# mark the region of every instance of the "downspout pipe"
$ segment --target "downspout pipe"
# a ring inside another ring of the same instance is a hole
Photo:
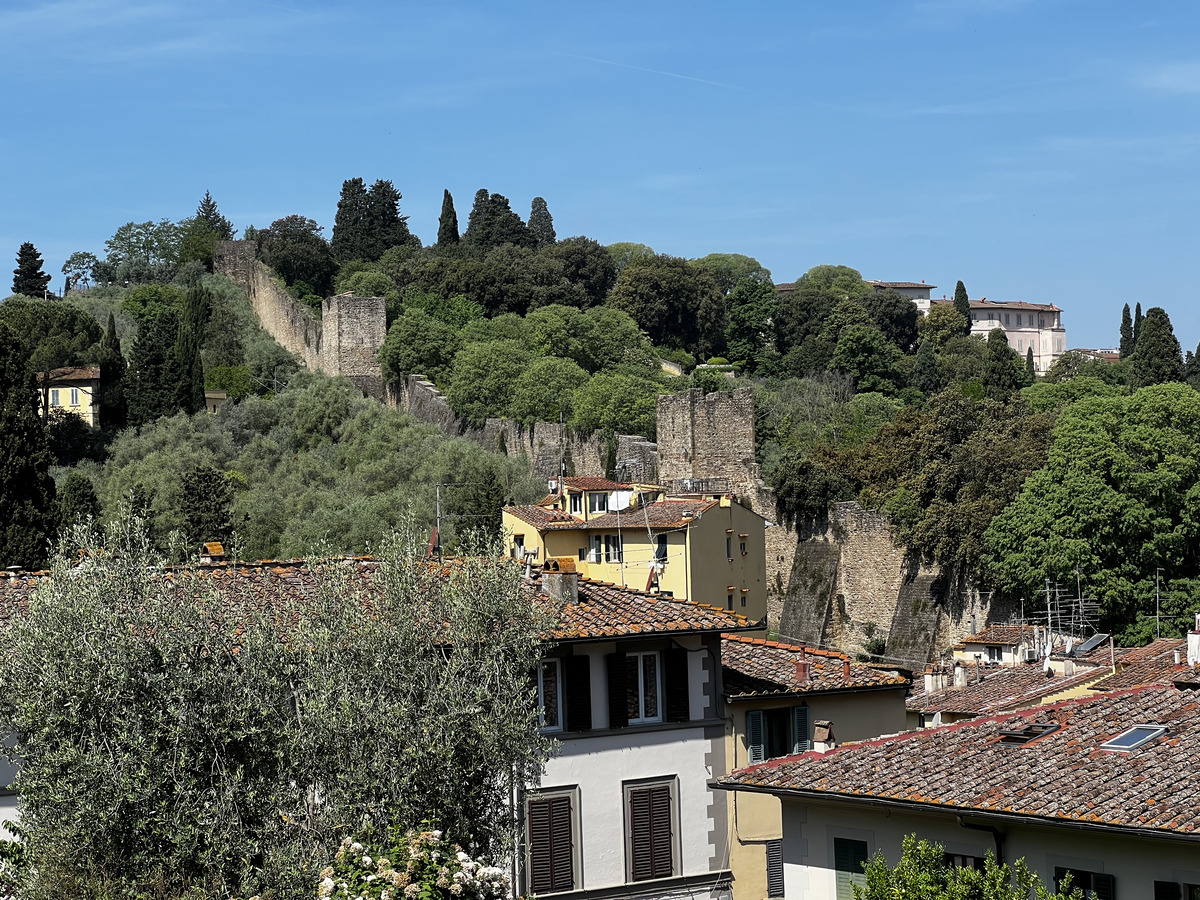
[[[996,861],[998,865],[1003,865],[1005,861],[1004,856],[1004,835],[999,829],[991,825],[972,823],[966,821],[963,815],[958,815],[956,818],[959,826],[965,829],[985,831],[990,832],[994,839],[996,855]]]

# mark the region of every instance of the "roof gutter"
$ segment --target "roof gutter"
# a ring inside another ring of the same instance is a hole
[[[859,687],[842,687],[804,691],[796,691],[727,695],[725,699],[727,703],[733,703],[754,702],[764,700],[800,699],[814,695],[824,695],[848,693],[860,693],[896,690],[905,690],[909,687],[910,683],[900,684],[868,685]]]
[[[714,780],[708,783],[710,788],[724,790],[771,794],[781,798],[796,798],[828,803],[841,801],[879,808],[912,812],[953,814],[960,819],[964,816],[1002,823],[1044,827],[1055,827],[1120,836],[1135,836],[1158,840],[1170,840],[1191,843],[1200,843],[1200,833],[1186,833],[1168,830],[1085,822],[1025,814],[1008,813],[951,806],[944,804],[924,803],[837,793],[725,783]]]

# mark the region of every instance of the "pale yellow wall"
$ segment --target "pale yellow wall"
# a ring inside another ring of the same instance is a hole
[[[61,409],[81,416],[88,425],[93,428],[97,426],[95,408],[93,404],[93,382],[88,381],[76,384],[62,384],[51,387],[45,397],[50,405],[50,410]],[[78,403],[71,404],[72,389],[78,391]],[[57,390],[59,400],[58,404],[53,404],[53,397]],[[39,400],[43,397],[39,386],[38,394]]]
[[[749,765],[745,733],[745,713],[752,709],[789,708],[805,702],[809,705],[809,724],[818,719],[832,721],[836,743],[864,740],[905,730],[904,688],[892,690],[823,695],[817,694],[802,700],[747,701],[727,704],[726,753],[731,770]],[[730,868],[733,874],[733,900],[764,900],[767,896],[766,847],[763,841],[782,838],[781,802],[774,796],[744,792],[730,792],[727,799],[730,841]]]

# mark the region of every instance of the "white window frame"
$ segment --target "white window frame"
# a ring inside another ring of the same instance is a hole
[[[622,561],[623,549],[620,533],[613,535],[604,535],[603,541],[604,553],[604,561],[619,563]]]
[[[79,389],[74,387],[70,389],[70,402],[71,406],[79,406]]]
[[[563,666],[561,658],[549,657],[539,660],[537,668],[537,687],[538,693],[539,727],[542,732],[562,732],[564,727],[563,680]],[[547,668],[553,665],[556,698],[555,711],[556,724],[546,724],[546,711],[545,692]]]
[[[588,500],[587,507],[589,515],[600,514],[608,513],[609,501],[609,497],[607,493],[599,492],[588,492],[587,496]]]
[[[583,509],[583,493],[573,492],[569,494],[569,512],[573,515],[582,515]]]
[[[600,563],[603,559],[603,536],[597,534],[589,535],[588,562],[593,563]]]
[[[663,721],[663,678],[661,653],[656,650],[651,651],[630,651],[626,653],[626,659],[637,658],[637,674],[636,685],[630,685],[627,678],[626,686],[627,698],[629,691],[636,690],[638,699],[639,717],[629,716],[628,724],[633,725],[659,723]],[[645,715],[646,703],[644,668],[643,659],[647,657],[655,657],[655,670],[656,714],[651,716]]]
[[[55,388],[50,390],[50,405],[53,407],[60,407],[60,390]]]
[[[987,661],[990,663],[999,663],[1003,662],[1003,647],[988,645],[987,648]]]

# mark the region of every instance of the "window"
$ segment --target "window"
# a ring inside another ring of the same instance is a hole
[[[659,708],[660,686],[659,655],[657,651],[628,653],[626,657],[626,695],[627,721],[631,724],[637,724],[661,721],[661,714]]]
[[[1137,748],[1162,735],[1168,730],[1166,726],[1158,725],[1137,725],[1103,743],[1099,749],[1113,751],[1127,751]]]
[[[524,559],[524,534],[514,534],[513,539],[513,558],[520,560]]]
[[[678,828],[675,794],[675,778],[667,781],[629,785],[624,787],[626,816],[627,873],[630,882],[671,877],[676,874],[678,853],[676,836]]]
[[[604,513],[608,511],[608,493],[588,492],[588,508],[589,514]]]
[[[734,594],[728,594],[727,599],[727,610],[732,611],[734,608]]]
[[[654,557],[654,561],[660,563],[666,563],[668,554],[667,549],[667,534],[661,534],[656,536],[656,544]]]
[[[540,710],[540,725],[546,731],[562,731],[562,713],[561,692],[562,682],[560,662],[558,659],[544,659],[538,665],[538,702]]]
[[[836,900],[854,900],[853,884],[865,889],[866,883],[863,867],[868,858],[868,847],[865,841],[840,838],[834,837],[834,857],[836,876]]]
[[[944,858],[945,864],[950,867],[974,869],[978,871],[984,871],[985,865],[983,858],[968,855],[945,853]]]
[[[740,549],[741,555],[746,556],[748,552],[747,549],[747,545],[745,541],[740,541]]]
[[[1003,649],[999,646],[987,646],[987,658],[989,663],[998,663],[1003,661]]]
[[[604,535],[604,558],[605,562],[620,562],[622,558],[622,554],[621,539],[620,535]]]
[[[1006,326],[1010,325],[1010,314],[1006,312],[1004,315],[1004,323]]]
[[[576,819],[577,804],[575,790],[541,795],[528,799],[526,809],[527,831],[527,869],[528,889],[530,893],[545,894],[574,890],[577,885],[578,852],[573,839],[578,830]]]
[[[811,748],[809,733],[809,710],[806,705],[765,710],[749,710],[746,714],[746,738],[749,762],[753,764],[774,758],[805,752]]]
[[[745,608],[747,604],[747,600],[748,594],[743,592],[741,596],[741,607]]]
[[[79,388],[70,388],[70,402],[72,406],[79,406]]]
[[[1018,341],[1018,351],[1022,351],[1024,350],[1023,341],[1024,340],[1020,339]]]
[[[781,839],[766,841],[767,894],[767,898],[783,898],[785,894],[783,856]]]
[[[1068,873],[1072,876],[1072,889],[1080,888],[1089,899],[1094,894],[1096,900],[1115,900],[1115,880],[1113,876],[1107,874],[1067,868],[1055,867],[1054,881],[1056,888],[1061,889],[1062,882]]]
[[[56,407],[60,406],[60,391],[57,389],[51,389],[50,394],[50,398],[51,406]]]
[[[572,493],[569,495],[570,501],[570,513],[574,515],[582,515],[583,495],[580,493]]]
[[[726,555],[731,561],[733,557],[732,544],[732,537],[728,536],[726,538]]]

